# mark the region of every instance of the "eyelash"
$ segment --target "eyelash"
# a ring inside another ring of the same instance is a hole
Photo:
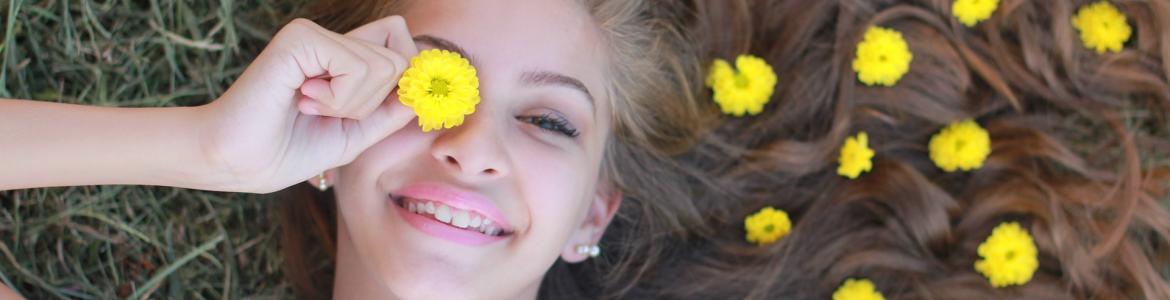
[[[538,116],[520,116],[515,118],[518,120],[529,123],[541,129],[559,133],[574,139],[580,133],[568,123],[568,121],[558,116],[546,113]]]

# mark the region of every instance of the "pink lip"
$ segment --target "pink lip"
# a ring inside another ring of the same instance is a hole
[[[393,193],[393,195],[417,199],[422,199],[441,203],[454,208],[473,211],[490,219],[505,232],[510,232],[512,228],[494,204],[484,197],[477,193],[460,189],[456,187],[440,183],[424,182],[409,185]],[[410,224],[417,229],[432,236],[471,246],[478,246],[505,239],[506,236],[490,236],[467,230],[459,229],[426,216],[416,214],[396,204],[392,203],[401,216]]]

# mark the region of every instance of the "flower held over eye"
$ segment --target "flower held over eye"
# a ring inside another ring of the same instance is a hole
[[[951,123],[932,137],[929,143],[930,158],[939,167],[948,172],[959,170],[968,171],[982,167],[984,161],[991,151],[991,143],[989,134],[973,120],[967,119],[962,121]]]
[[[832,298],[834,300],[885,300],[882,294],[876,290],[875,286],[869,279],[848,279],[833,293]]]
[[[1072,25],[1080,31],[1080,37],[1086,48],[1094,49],[1098,54],[1103,53],[1107,50],[1118,53],[1122,48],[1124,43],[1130,38],[1132,31],[1126,20],[1126,16],[1119,11],[1116,7],[1106,1],[1100,1],[1080,8],[1077,13],[1072,19]]]
[[[860,81],[869,86],[877,85],[888,86],[893,86],[902,76],[908,72],[913,56],[900,32],[886,28],[874,26],[869,28],[865,33],[863,39],[857,48],[855,60],[851,64]]]
[[[988,19],[996,9],[1000,0],[955,0],[952,5],[952,14],[959,19],[961,23],[968,27],[971,27],[980,22]]]
[[[736,70],[733,70],[727,61],[720,59],[715,60],[706,79],[706,85],[714,90],[714,99],[724,113],[736,116],[742,116],[746,113],[752,115],[759,114],[773,93],[777,78],[771,66],[761,58],[749,55],[739,55],[736,60]]]
[[[453,52],[445,50],[432,49],[423,51],[417,56],[411,59],[409,67],[399,81],[398,93],[401,101],[404,105],[413,109],[418,117],[418,123],[424,132],[445,128],[450,128],[463,124],[464,116],[475,112],[475,106],[480,102],[479,83],[475,69],[468,60]]]
[[[791,223],[787,213],[782,210],[778,210],[771,207],[766,207],[746,218],[744,225],[747,233],[746,240],[761,246],[770,244],[787,235],[790,231],[791,227]]]
[[[1025,284],[1031,279],[1038,266],[1038,261],[1037,257],[1038,251],[1030,234],[1026,231],[1016,222],[1006,222],[997,226],[987,240],[978,246],[977,251],[981,258],[974,264],[975,270],[983,274],[994,287],[1002,287]]]
[[[866,132],[859,132],[856,136],[847,138],[840,150],[838,174],[851,179],[856,179],[861,173],[872,170],[872,162],[871,160],[875,152],[868,147],[868,138]]]

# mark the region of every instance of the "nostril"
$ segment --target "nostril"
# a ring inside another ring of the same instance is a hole
[[[484,170],[484,173],[488,175],[494,175],[498,172],[494,169],[489,168],[489,169]]]
[[[446,156],[446,161],[451,164],[457,165],[459,164],[457,160],[454,157],[450,156]]]

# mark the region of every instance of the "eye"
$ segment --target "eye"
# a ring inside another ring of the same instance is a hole
[[[516,119],[521,121],[526,122],[545,130],[559,133],[571,138],[578,137],[579,133],[569,122],[562,117],[546,113],[536,116],[517,116]]]

